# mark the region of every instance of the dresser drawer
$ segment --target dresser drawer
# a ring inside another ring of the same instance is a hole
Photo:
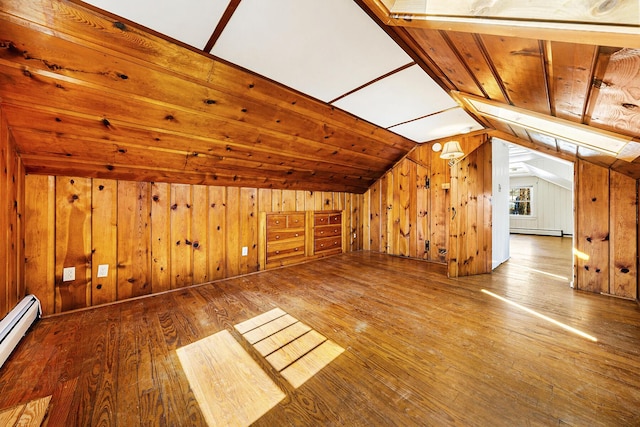
[[[281,242],[275,242],[267,243],[267,262],[272,262],[277,260],[293,258],[304,258],[305,254],[305,250],[304,239],[296,239],[298,240],[293,240]]]
[[[337,213],[339,214],[331,214],[329,217],[329,224],[336,225],[340,225],[342,224],[341,213]]]
[[[319,238],[328,237],[341,236],[341,224],[337,225],[328,225],[316,226],[314,232],[314,236],[317,240]]]
[[[275,228],[277,229],[267,229],[267,243],[274,242],[283,241],[293,239],[301,239],[304,243],[304,228],[299,228],[291,229],[287,228],[283,229]]]
[[[315,253],[320,253],[326,251],[334,251],[341,252],[341,237],[340,236],[336,237],[319,238],[315,239],[314,245]]]
[[[287,217],[287,227],[290,228],[304,228],[305,220],[305,214],[303,213],[296,213],[294,214],[288,214]]]
[[[279,229],[286,228],[287,224],[287,215],[281,214],[271,214],[267,215],[267,229]]]
[[[329,225],[330,215],[328,214],[320,214],[316,213],[315,215],[314,213],[314,225],[316,226]]]

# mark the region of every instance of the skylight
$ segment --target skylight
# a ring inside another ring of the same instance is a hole
[[[629,160],[624,156],[620,155],[625,146],[632,141],[631,137],[621,135],[546,115],[465,94],[454,92],[455,96],[473,112],[479,115],[508,124],[518,126],[600,152],[604,154]]]

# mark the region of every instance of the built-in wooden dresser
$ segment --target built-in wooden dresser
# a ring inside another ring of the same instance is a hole
[[[318,211],[314,213],[314,255],[321,256],[336,254],[342,252],[342,212],[330,212]]]
[[[289,213],[267,213],[266,218],[266,267],[283,265],[303,261],[306,255],[305,250],[305,212],[291,212]]]
[[[314,258],[341,253],[343,249],[342,237],[342,211],[292,211],[290,212],[261,212],[260,217],[259,257],[264,268],[272,268],[300,262]]]

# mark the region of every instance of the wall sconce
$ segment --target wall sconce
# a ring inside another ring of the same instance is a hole
[[[439,157],[446,160],[449,160],[449,166],[453,166],[456,162],[456,160],[464,156],[464,152],[462,150],[458,141],[453,140],[445,143],[445,144]]]

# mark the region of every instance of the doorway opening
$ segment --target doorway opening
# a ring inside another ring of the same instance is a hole
[[[494,222],[496,243],[494,249],[498,248],[494,262],[494,267],[508,260],[511,265],[515,264],[524,270],[529,270],[546,275],[550,278],[569,285],[573,283],[573,238],[574,230],[573,187],[574,165],[572,163],[494,138],[494,177],[498,182],[497,194],[494,183]]]

